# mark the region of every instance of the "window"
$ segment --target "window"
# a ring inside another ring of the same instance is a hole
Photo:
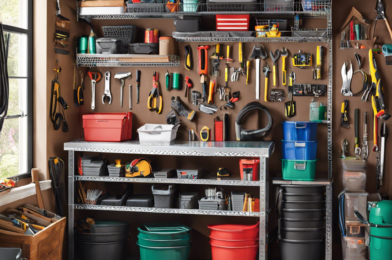
[[[16,177],[21,178],[30,176],[30,171],[32,167],[32,112],[33,114],[32,101],[33,96],[32,91],[32,66],[33,62],[32,57],[33,50],[32,45],[32,29],[33,25],[32,12],[33,1],[29,0],[0,0],[0,19],[3,23],[4,37],[9,37],[8,60],[9,90],[9,101],[8,114],[4,122],[3,128],[0,134],[0,180],[11,177]]]

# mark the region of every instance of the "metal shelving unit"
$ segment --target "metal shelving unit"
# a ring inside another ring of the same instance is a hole
[[[140,183],[163,184],[179,184],[202,185],[208,185],[231,186],[244,186],[255,187],[260,186],[260,181],[253,181],[231,180],[201,179],[187,179],[167,178],[169,179],[161,178],[130,178],[122,177],[92,176],[75,176],[75,181],[82,181],[105,182],[109,182],[132,183]]]
[[[79,67],[176,67],[180,66],[180,57],[176,55],[147,55],[125,54],[77,54],[77,58],[76,60]]]
[[[157,213],[164,214],[185,214],[209,216],[234,217],[251,217],[258,218],[260,222],[259,238],[259,260],[267,260],[266,241],[268,229],[268,218],[269,206],[268,189],[269,185],[268,174],[268,160],[274,149],[274,142],[227,142],[175,142],[171,145],[165,146],[150,146],[140,145],[138,141],[130,141],[117,143],[91,142],[79,141],[69,142],[64,144],[64,148],[68,153],[68,237],[69,259],[74,259],[74,216],[75,210],[95,210],[125,212]],[[260,212],[213,211],[193,209],[172,209],[146,208],[119,206],[85,205],[74,204],[75,194],[75,181],[83,181],[121,182],[148,183],[170,183],[206,185],[219,185],[240,186],[259,187]],[[220,180],[222,181],[207,179],[194,180],[172,179],[129,179],[125,178],[97,177],[82,176],[76,175],[76,152],[113,153],[120,154],[156,155],[167,156],[189,156],[218,157],[251,157],[260,159],[260,172],[259,181],[254,182],[235,180]]]
[[[271,42],[321,42],[325,43],[328,42],[328,38],[322,37],[287,37],[271,38],[263,37],[265,38],[258,37],[260,38],[254,37],[192,37],[184,36],[186,37],[176,35],[173,31],[172,37],[176,39],[179,42],[252,42],[256,43]]]

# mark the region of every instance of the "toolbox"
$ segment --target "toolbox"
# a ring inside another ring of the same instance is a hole
[[[84,131],[85,141],[106,142],[118,142],[132,139],[132,115],[131,111],[126,113],[99,113],[83,115],[83,125]]]
[[[177,178],[182,179],[200,179],[203,175],[205,171],[204,169],[198,170],[190,170],[184,169],[186,170],[177,170]]]
[[[159,52],[159,43],[133,43],[129,44],[129,54],[158,54]]]
[[[312,181],[315,179],[315,175],[316,165],[317,160],[290,160],[282,159],[282,165],[283,179],[287,180],[306,181]]]
[[[150,194],[134,194],[136,195],[132,195],[128,198],[126,202],[126,206],[137,207],[153,207],[154,205],[154,196]]]
[[[119,53],[121,46],[121,42],[122,41],[111,38],[98,38],[96,41],[96,50],[97,54],[115,54]]]
[[[175,169],[163,169],[165,170],[154,171],[153,174],[154,174],[154,178],[175,178],[177,177],[177,173]]]
[[[250,16],[248,15],[216,15],[216,30],[219,31],[249,31],[249,24]]]
[[[318,141],[286,141],[282,140],[282,151],[283,159],[292,160],[315,160],[316,158],[317,149],[318,145]]]
[[[176,19],[174,20],[174,24],[176,27],[176,31],[179,32],[199,32],[200,30],[200,18],[198,17],[193,17],[185,16],[187,17],[183,17],[183,19]]]

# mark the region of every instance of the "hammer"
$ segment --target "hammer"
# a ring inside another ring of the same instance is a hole
[[[131,76],[131,72],[120,72],[122,73],[117,73],[114,78],[119,79],[121,84],[120,101],[121,107],[123,107],[123,96],[125,81],[125,79]]]
[[[268,54],[264,51],[264,49],[262,45],[255,45],[250,56],[250,59],[255,59],[256,61],[256,100],[259,100],[260,98],[260,59],[262,58],[263,60],[267,58],[268,58]]]

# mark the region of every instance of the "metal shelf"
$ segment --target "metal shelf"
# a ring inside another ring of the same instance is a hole
[[[209,210],[187,209],[163,208],[134,207],[122,206],[115,206],[97,205],[79,204],[75,204],[74,207],[75,210],[93,210],[110,211],[133,212],[150,213],[173,214],[199,215],[218,216],[226,216],[249,217],[257,217],[264,216],[264,213],[256,212],[247,212],[215,210]]]
[[[81,140],[65,143],[64,144],[64,150],[70,151],[87,152],[114,153],[148,155],[160,155],[183,156],[208,156],[231,157],[269,157],[272,153],[275,147],[274,143],[270,141],[258,142],[238,142],[234,141],[224,142],[207,142],[185,141],[176,141],[171,145],[154,146],[142,145],[138,141],[112,142],[88,142]]]
[[[147,55],[125,54],[77,54],[77,65],[80,67],[176,67],[180,66],[180,57],[175,55]]]
[[[112,182],[135,183],[149,183],[156,184],[154,183],[165,184],[181,184],[204,185],[211,185],[234,186],[248,186],[259,187],[262,183],[259,181],[251,181],[233,180],[199,179],[184,179],[170,178],[166,179],[162,178],[135,178],[119,177],[97,176],[75,176],[75,181],[82,181],[105,182]]]
[[[323,37],[278,37],[274,38],[262,37],[184,37],[178,36],[173,33],[173,38],[180,42],[253,42],[257,43],[268,42],[321,42],[326,43],[330,39]]]
[[[333,183],[333,179],[316,179],[313,181],[297,181],[285,180],[281,178],[274,178],[272,182],[276,185],[310,185],[308,186],[319,185],[328,186],[332,184]]]

